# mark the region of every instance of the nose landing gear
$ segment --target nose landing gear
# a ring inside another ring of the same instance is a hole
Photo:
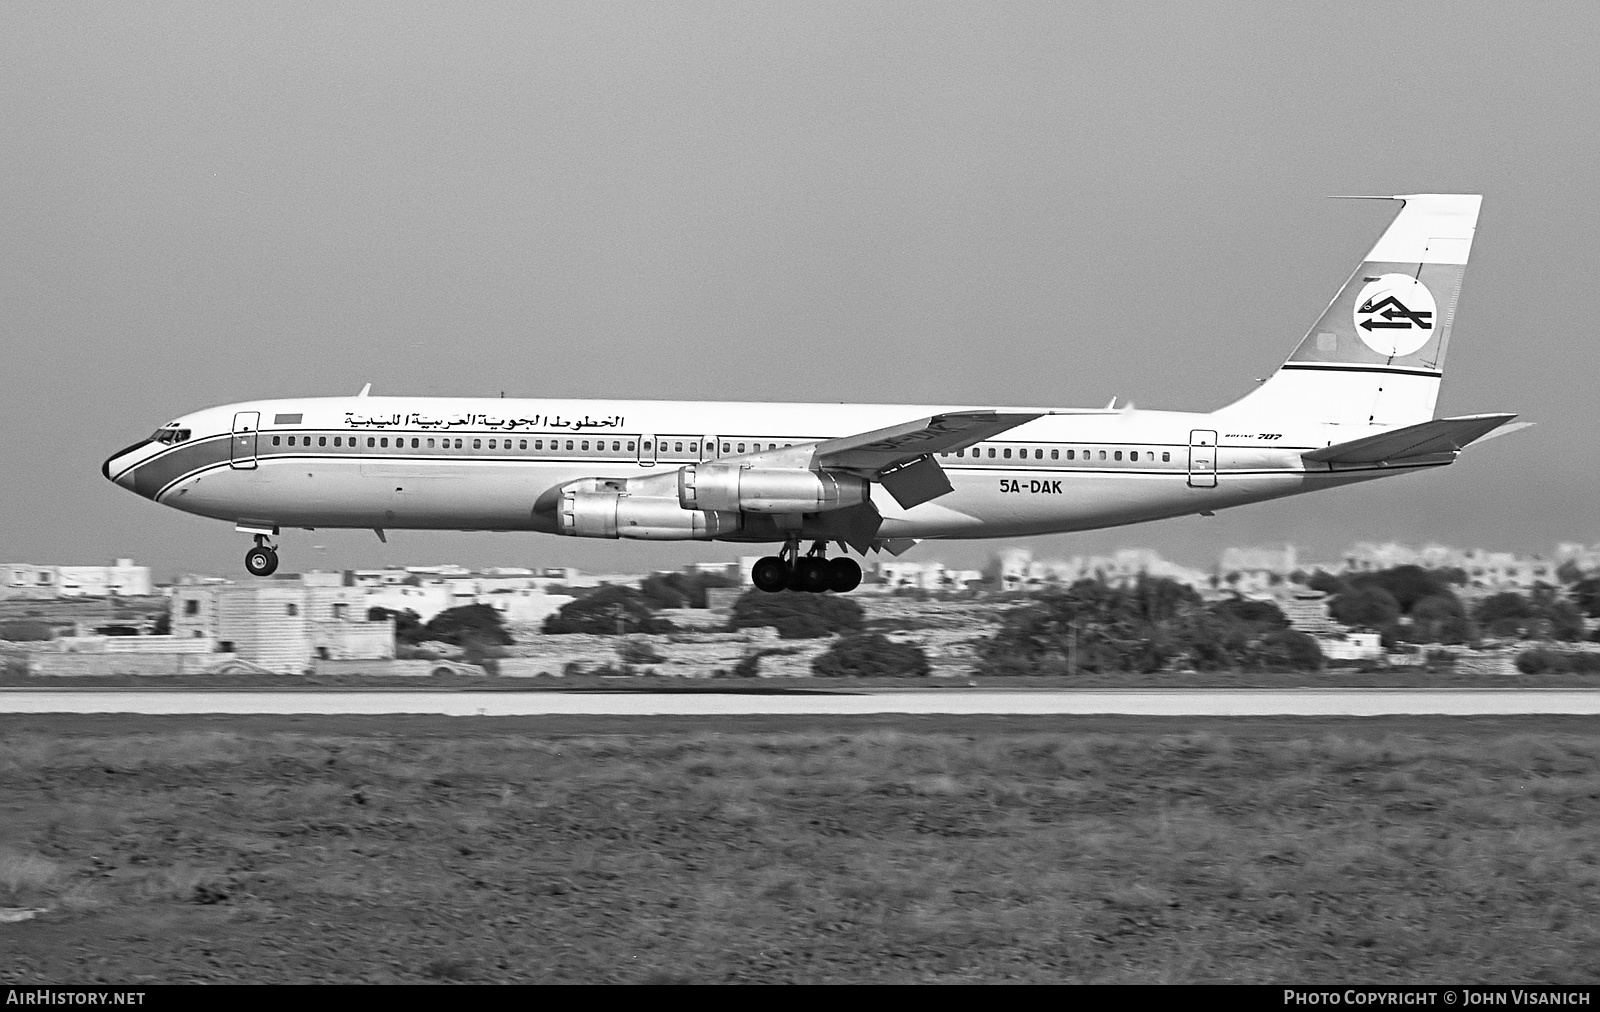
[[[277,569],[279,560],[274,546],[268,543],[267,534],[255,534],[256,546],[247,553],[245,560],[246,569],[253,575],[260,577],[270,576]]]
[[[793,539],[775,556],[761,558],[752,569],[752,581],[758,590],[776,592],[786,589],[809,593],[836,592],[843,593],[855,589],[862,580],[861,565],[846,557],[826,558],[827,541],[818,541],[804,557],[799,555],[798,539]]]

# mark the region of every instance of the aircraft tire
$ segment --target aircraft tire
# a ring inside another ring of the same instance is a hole
[[[784,590],[789,585],[789,570],[785,562],[777,557],[769,556],[758,560],[752,568],[751,576],[754,586],[763,592],[774,593]]]
[[[821,593],[830,589],[828,562],[822,558],[806,557],[797,560],[791,583],[791,589],[812,593]]]
[[[247,554],[245,562],[246,569],[254,576],[263,577],[269,576],[278,568],[278,558],[275,552],[268,548],[258,547],[250,550]]]
[[[827,562],[828,589],[840,593],[846,593],[858,587],[862,578],[861,566],[853,560],[845,557],[837,557]]]

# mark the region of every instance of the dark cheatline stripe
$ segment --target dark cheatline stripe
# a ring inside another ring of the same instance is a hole
[[[1301,370],[1358,373],[1379,373],[1441,378],[1443,373],[1439,371],[1377,366],[1355,365],[1337,365],[1302,363],[1285,363],[1281,368],[1285,370]]]
[[[230,457],[231,435],[222,435],[208,439],[181,444],[139,465],[135,473],[135,493],[152,499],[165,487],[185,474],[214,464],[227,462]]]
[[[137,442],[117,451],[105,460],[102,466],[102,473],[108,479],[113,479],[114,476],[110,473],[110,466],[112,461],[124,455],[139,449],[151,442],[148,438]]]

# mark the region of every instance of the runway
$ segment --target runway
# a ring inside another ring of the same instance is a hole
[[[423,714],[453,716],[684,716],[969,715],[1302,716],[1454,715],[1459,716],[1600,715],[1600,689],[1403,689],[1335,688],[1277,689],[991,690],[953,689],[779,693],[668,692],[362,691],[0,690],[0,714],[313,715]]]

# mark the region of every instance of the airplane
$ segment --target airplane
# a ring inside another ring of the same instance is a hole
[[[1481,204],[1479,194],[1413,194],[1378,198],[1402,202],[1396,217],[1283,365],[1248,394],[1209,413],[1142,410],[1112,402],[1099,409],[903,405],[373,396],[295,397],[223,405],[186,414],[104,461],[102,472],[113,483],[160,504],[226,522],[255,539],[244,564],[255,577],[271,576],[279,562],[273,538],[286,528],[396,530],[528,531],[582,538],[735,542],[781,546],[752,567],[752,583],[762,591],[849,592],[861,582],[861,566],[841,550],[903,552],[922,540],[1006,538],[1089,530],[1195,514],[1449,465],[1469,444],[1513,430],[1515,413],[1433,417],[1458,299]]]

